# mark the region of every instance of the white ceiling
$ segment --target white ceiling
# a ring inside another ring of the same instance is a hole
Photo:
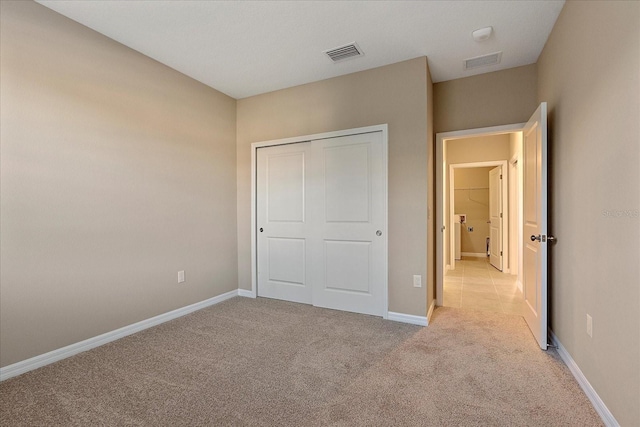
[[[381,66],[421,56],[427,56],[434,82],[438,82],[535,63],[563,6],[564,1],[251,1],[188,1],[38,0],[41,4],[97,31],[232,97],[241,98]],[[354,41],[364,50],[365,56],[334,64],[321,52]],[[463,70],[463,59],[503,50],[501,64],[468,71]],[[479,43],[472,40],[471,31],[491,25],[495,32],[489,40]]]

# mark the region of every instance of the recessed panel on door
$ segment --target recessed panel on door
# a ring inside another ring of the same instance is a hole
[[[323,150],[324,164],[325,218],[327,222],[368,222],[370,215],[370,185],[369,148],[368,144],[328,147]]]
[[[500,236],[497,227],[491,227],[490,230],[490,253],[493,254],[500,253]],[[496,266],[495,264],[494,267]]]
[[[523,283],[524,301],[527,306],[528,310],[537,315],[539,308],[539,304],[536,284],[538,279],[537,276],[538,271],[537,268],[530,268],[525,270],[523,277]],[[534,245],[528,242],[525,244],[526,250],[522,252],[524,258],[523,262],[533,266],[537,266],[538,248]]]
[[[305,187],[304,171],[305,163],[305,153],[301,152],[287,154],[269,155],[267,162],[267,207],[268,221],[273,222],[304,222]]]
[[[286,285],[301,286],[305,285],[305,239],[283,238],[269,238],[268,241],[268,280],[272,282],[279,282]]]
[[[523,150],[524,150],[524,189],[524,208],[523,217],[525,222],[535,227],[538,222],[538,208],[537,199],[539,192],[538,185],[539,179],[537,175],[539,170],[537,148],[535,141],[537,130],[537,126],[534,129],[524,136]]]
[[[366,294],[370,294],[371,288],[370,278],[371,246],[371,242],[345,241],[325,241],[325,278],[324,285],[326,290],[338,292],[348,292]]]

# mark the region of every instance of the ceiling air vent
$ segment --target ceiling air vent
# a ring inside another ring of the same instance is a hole
[[[468,70],[480,67],[499,64],[501,60],[502,51],[494,53],[489,54],[468,59],[464,60],[464,69]]]
[[[339,62],[347,59],[356,57],[365,55],[364,54],[360,47],[354,41],[352,43],[325,51],[323,52],[334,62]]]

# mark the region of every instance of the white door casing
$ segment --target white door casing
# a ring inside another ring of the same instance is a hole
[[[547,104],[542,102],[523,130],[523,237],[523,288],[524,304],[523,311],[525,320],[542,349],[547,350],[547,196]]]
[[[490,260],[491,265],[500,271],[504,270],[503,269],[503,202],[502,197],[503,191],[502,187],[503,183],[503,176],[502,165],[490,170],[489,175],[489,226],[490,242],[489,246]]]
[[[256,295],[311,304],[319,306],[387,317],[387,163],[386,125],[345,131],[253,144],[252,151],[255,169],[255,210],[252,248],[256,267],[253,284]],[[311,141],[297,143],[304,138]]]

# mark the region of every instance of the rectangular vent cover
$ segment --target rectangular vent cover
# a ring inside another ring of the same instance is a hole
[[[355,41],[346,45],[325,51],[323,52],[334,62],[339,62],[347,59],[365,55]]]
[[[480,67],[499,64],[501,60],[502,51],[494,53],[489,54],[468,59],[464,60],[464,69],[467,70]]]

